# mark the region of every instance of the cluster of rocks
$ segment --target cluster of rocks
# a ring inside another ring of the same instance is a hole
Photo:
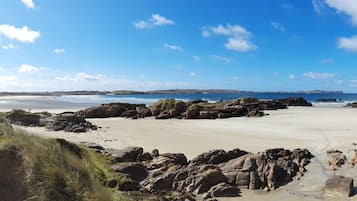
[[[347,107],[357,108],[357,102],[353,102],[355,103],[351,103],[347,104]]]
[[[214,150],[201,154],[193,159],[188,161],[185,155],[180,153],[170,153],[160,154],[158,150],[154,150],[150,153],[146,152],[140,147],[129,147],[123,150],[105,149],[98,145],[86,143],[88,147],[113,158],[113,164],[112,169],[119,174],[124,176],[128,179],[119,185],[117,181],[108,181],[108,186],[124,191],[138,191],[152,194],[165,192],[179,196],[170,200],[214,200],[215,197],[235,197],[240,195],[240,189],[250,189],[255,190],[260,189],[268,191],[273,190],[295,179],[300,179],[306,170],[305,167],[313,156],[307,149],[296,149],[292,151],[280,148],[276,149],[270,149],[260,153],[254,154],[239,149],[235,149],[227,152],[223,150]]]
[[[96,130],[98,126],[96,126],[91,123],[87,121],[83,117],[76,114],[72,112],[68,112],[57,114],[53,114],[46,112],[38,113],[34,113],[28,112],[21,110],[14,110],[3,115],[13,124],[23,126],[40,127],[44,127],[47,129],[54,131],[60,131],[62,130],[66,132],[76,132],[74,133],[86,132],[89,130]]]
[[[153,116],[157,119],[168,119],[172,118],[183,119],[211,119],[224,118],[248,116],[249,117],[258,117],[264,115],[264,110],[270,110],[285,109],[289,106],[311,106],[313,105],[302,98],[290,98],[275,100],[259,100],[256,98],[241,98],[241,99],[225,101],[215,103],[211,103],[201,100],[185,102],[173,99],[161,100],[148,107],[144,105],[138,104],[115,103],[109,104],[104,104],[99,106],[86,109],[77,112],[77,114],[83,117],[88,118],[122,117],[131,118],[133,119],[142,118]]]
[[[331,169],[336,170],[346,164],[350,164],[353,168],[354,167],[357,165],[357,149],[353,150],[354,152],[354,156],[348,161],[347,157],[343,152],[339,150],[331,149],[326,152],[328,157],[328,163],[331,168]],[[354,144],[353,142],[353,146],[356,146],[355,142]]]

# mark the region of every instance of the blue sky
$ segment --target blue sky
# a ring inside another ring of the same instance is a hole
[[[42,0],[1,0],[0,7],[0,91],[26,91],[134,89],[139,90],[185,88],[219,88],[264,91],[289,91],[318,89],[327,90],[342,90],[348,92],[357,92],[357,0],[182,0],[178,1],[158,0],[103,0],[60,0],[56,1]]]

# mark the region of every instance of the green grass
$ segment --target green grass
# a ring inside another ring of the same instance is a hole
[[[120,182],[122,178],[111,171],[110,166],[110,159],[83,147],[75,145],[66,141],[61,141],[54,139],[46,139],[28,134],[22,130],[13,130],[6,120],[0,117],[0,150],[16,150],[20,153],[22,160],[22,168],[26,173],[26,178],[18,178],[26,184],[26,201],[127,201],[131,199],[121,194],[114,189],[107,188],[104,184],[108,179],[116,179]],[[12,171],[11,167],[7,170]]]

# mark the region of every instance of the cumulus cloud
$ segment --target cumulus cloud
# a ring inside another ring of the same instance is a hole
[[[285,25],[280,24],[282,23],[275,22],[271,22],[271,26],[275,29],[283,32],[286,32],[286,30],[284,26]]]
[[[94,74],[96,75],[88,74],[83,72],[79,72],[81,73],[78,73],[74,76],[66,76],[58,77],[54,78],[57,80],[64,81],[71,81],[75,82],[86,81],[98,81],[105,78],[104,77],[104,76],[100,74]]]
[[[65,50],[64,49],[56,48],[53,50],[54,55],[55,54],[64,54],[65,52]]]
[[[16,48],[13,44],[7,44],[9,45],[4,45],[0,48],[7,50]]]
[[[249,51],[252,50],[256,49],[256,47],[250,40],[250,39],[252,35],[247,29],[239,25],[235,25],[227,24],[229,25],[207,26],[202,28],[202,36],[207,38],[208,37],[216,35],[219,36],[223,36],[228,37],[225,47],[230,50],[241,52]]]
[[[36,73],[40,72],[40,68],[30,65],[24,64],[23,64],[19,67],[17,72],[20,73]]]
[[[175,23],[174,21],[158,14],[154,14],[147,20],[142,20],[134,22],[133,23],[134,27],[138,29],[147,29],[157,27],[170,25],[174,25]]]
[[[338,48],[354,52],[357,52],[357,35],[355,35],[349,38],[347,37],[340,37],[338,40],[337,44]]]
[[[163,45],[164,48],[169,50],[178,51],[182,52],[183,50],[183,48],[179,46],[166,43]]]
[[[231,59],[227,57],[224,57],[216,55],[211,55],[211,59],[213,59],[213,60],[225,63],[231,63]]]
[[[357,1],[355,0],[326,0],[326,3],[328,6],[337,10],[337,12],[343,13],[348,16],[350,16],[354,25],[357,25]]]
[[[22,3],[27,7],[33,9],[36,7],[35,2],[34,4],[33,0],[21,0]]]
[[[38,31],[34,31],[30,29],[26,26],[22,27],[23,28],[18,28],[12,25],[7,24],[3,24],[1,25],[0,26],[0,35],[2,35],[12,40],[16,40],[22,42],[28,42],[32,43],[36,41],[40,36],[40,32]]]
[[[331,79],[336,77],[337,76],[333,73],[321,73],[307,72],[309,73],[304,73],[304,76],[307,78],[315,80],[322,79]]]

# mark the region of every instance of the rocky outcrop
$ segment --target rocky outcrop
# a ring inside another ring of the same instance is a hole
[[[275,149],[270,149],[257,154],[250,153],[239,149],[235,149],[230,151],[220,150],[214,150],[201,154],[189,161],[184,154],[176,153],[170,153],[160,154],[158,150],[153,150],[151,154],[147,153],[140,147],[129,147],[122,150],[116,150],[110,149],[100,151],[114,159],[113,170],[129,179],[118,188],[123,191],[138,191],[158,194],[163,193],[178,194],[177,200],[196,200],[202,199],[206,200],[218,197],[234,197],[239,196],[241,188],[255,190],[259,189],[269,191],[280,187],[295,179],[300,179],[304,174],[306,166],[312,157],[311,153],[305,149],[286,150],[281,148]],[[146,154],[146,160],[142,159]]]
[[[29,126],[44,127],[49,130],[56,131],[74,132],[75,133],[86,132],[89,130],[96,130],[98,126],[96,126],[91,123],[87,121],[82,117],[72,112],[68,112],[57,114],[51,114],[46,112],[38,113],[34,113],[28,112],[21,110],[13,110],[13,111],[6,113],[5,116],[12,124],[23,126]]]
[[[355,103],[351,103],[347,104],[346,108],[347,107],[357,108],[357,102],[353,102]]]
[[[78,115],[83,117],[86,118],[99,118],[116,117],[120,117],[135,118],[138,116],[142,116],[146,117],[152,115],[146,110],[142,109],[147,107],[143,104],[139,104],[119,103],[111,103],[109,104],[103,104],[99,106],[86,109],[77,112]]]
[[[200,100],[184,102],[179,100],[169,99],[161,100],[148,107],[144,105],[127,104],[121,103],[104,104],[100,106],[86,109],[77,112],[80,116],[88,118],[122,117],[131,118],[133,119],[142,118],[153,116],[157,119],[169,119],[173,118],[182,119],[221,119],[235,117],[260,117],[265,115],[264,110],[272,110],[285,109],[289,106],[311,106],[311,104],[302,98],[290,98],[278,100],[259,100],[256,98],[251,98],[241,98],[240,99],[224,101],[215,103],[208,103],[210,102]]]
[[[312,104],[304,99],[305,98],[299,97],[294,97],[290,98],[280,99],[279,102],[285,105],[290,106],[312,106]]]
[[[344,198],[348,197],[352,195],[353,183],[353,179],[351,178],[340,176],[333,176],[326,181],[325,188],[325,195],[329,197],[336,198]]]
[[[327,153],[328,159],[328,163],[330,167],[334,170],[337,170],[335,169],[340,168],[346,163],[347,159],[346,155],[341,151],[337,150],[328,150]]]

